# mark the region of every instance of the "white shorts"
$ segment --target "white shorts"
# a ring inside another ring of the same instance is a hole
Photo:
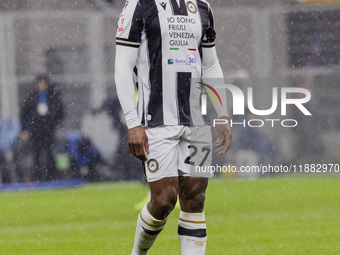
[[[146,175],[148,182],[153,182],[167,177],[188,176],[200,178],[210,178],[214,175],[205,173],[202,174],[198,169],[203,166],[211,165],[212,155],[212,138],[211,131],[209,126],[197,126],[193,127],[185,126],[160,126],[156,127],[146,128],[146,133],[148,137],[149,147],[150,152],[144,166]]]

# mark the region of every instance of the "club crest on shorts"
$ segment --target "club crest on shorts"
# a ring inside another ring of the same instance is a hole
[[[151,159],[147,161],[147,165],[148,169],[151,173],[155,173],[158,169],[159,168],[159,164],[157,160],[155,159]]]
[[[197,8],[195,4],[191,1],[188,1],[186,5],[187,5],[187,9],[192,13],[194,14],[197,13]]]

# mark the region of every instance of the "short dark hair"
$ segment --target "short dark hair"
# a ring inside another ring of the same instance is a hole
[[[40,81],[45,81],[49,86],[50,84],[50,79],[49,75],[45,74],[38,74],[37,76],[36,74],[35,81],[37,83]]]

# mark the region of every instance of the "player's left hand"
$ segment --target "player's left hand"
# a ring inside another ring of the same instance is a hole
[[[232,135],[231,129],[228,121],[227,123],[223,124],[217,124],[216,127],[217,133],[217,137],[214,148],[216,149],[218,155],[225,155],[229,149],[231,145]],[[228,117],[224,116],[223,116],[219,118],[228,120]]]

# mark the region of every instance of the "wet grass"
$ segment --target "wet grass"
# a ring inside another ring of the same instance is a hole
[[[208,255],[233,254],[316,254],[340,254],[340,179],[261,179],[259,180],[214,180],[210,182],[207,194],[206,211],[208,226]],[[138,183],[109,183],[105,184],[93,184],[73,189],[8,193],[0,193],[0,255],[23,254],[77,254],[81,255],[116,254],[122,255],[129,254],[131,250],[138,211],[133,206],[145,198],[148,188]],[[177,219],[180,211],[176,208],[169,218],[167,225],[149,254],[154,255],[181,254],[177,236]]]

